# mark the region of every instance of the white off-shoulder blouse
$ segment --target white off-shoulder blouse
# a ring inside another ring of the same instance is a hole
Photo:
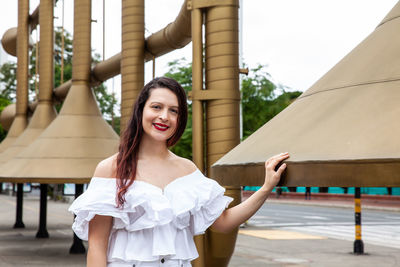
[[[160,259],[190,261],[199,257],[192,236],[202,234],[217,219],[233,199],[224,195],[225,189],[215,181],[204,176],[201,171],[197,170],[192,173],[175,179],[163,189],[143,181],[135,181],[129,188],[125,195],[126,201],[122,209],[116,208],[116,179],[110,178],[93,177],[87,190],[73,202],[69,209],[76,217],[72,227],[77,236],[84,240],[88,240],[88,229],[89,221],[96,215],[113,216],[113,224],[109,239],[107,260],[109,264],[115,262],[152,262]]]

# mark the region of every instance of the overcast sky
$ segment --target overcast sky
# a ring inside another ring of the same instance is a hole
[[[306,90],[359,43],[368,36],[397,2],[397,0],[244,0],[242,4],[243,25],[242,30],[242,59],[251,68],[259,64],[268,65],[267,71],[271,74],[273,80],[294,90]],[[184,0],[146,0],[146,36],[157,31],[175,19]],[[105,57],[108,58],[121,51],[121,0],[105,0],[106,6]],[[98,53],[102,55],[102,6],[103,0],[92,0],[93,7],[92,18],[98,22],[92,24],[92,46]],[[17,1],[4,1],[0,2],[0,36],[9,28],[17,26]],[[161,57],[156,60],[156,76],[163,75],[166,71],[166,66],[169,61],[185,56],[191,62],[191,44],[184,48]],[[72,33],[73,25],[73,0],[64,0],[65,9],[64,14],[64,24],[66,29]],[[61,8],[63,0],[59,0],[55,12],[55,26],[60,26],[62,22],[62,15]],[[113,84],[116,92],[120,91],[120,79],[116,78],[112,84],[110,80],[107,85],[111,91]],[[152,70],[152,65],[148,63],[146,67],[146,81],[151,80]],[[32,12],[39,2],[38,0],[30,0],[30,8]],[[36,39],[35,32],[32,39]]]

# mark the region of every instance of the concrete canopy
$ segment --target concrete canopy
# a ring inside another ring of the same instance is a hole
[[[288,186],[382,186],[386,187],[400,186],[400,16],[400,3],[398,3],[371,34],[310,88],[288,107],[215,163],[210,175],[224,185],[262,185],[264,180],[264,163],[270,156],[286,151],[290,153],[290,157],[286,162],[288,167],[280,184]]]

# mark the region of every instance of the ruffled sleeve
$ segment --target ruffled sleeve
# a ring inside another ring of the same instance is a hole
[[[73,202],[68,210],[76,215],[72,228],[76,235],[83,240],[87,240],[88,236],[89,222],[97,215],[109,216],[113,217],[112,229],[125,229],[129,231],[135,231],[145,229],[154,228],[155,226],[169,224],[173,219],[173,213],[168,201],[164,196],[153,190],[135,190],[136,182],[129,188],[125,196],[126,202],[123,208],[116,208],[116,180],[113,178],[105,178],[93,177],[87,190]]]
[[[206,177],[198,170],[194,174],[171,185],[173,188],[168,188],[168,191],[166,190],[167,197],[171,200],[173,210],[176,217],[175,221],[176,227],[181,229],[190,226],[193,235],[203,234],[207,228],[211,226],[216,219],[217,219],[233,200],[233,198],[224,195],[225,191],[225,188],[221,186],[215,181]]]
[[[127,215],[123,213],[120,209],[116,208],[115,195],[116,197],[116,190],[115,179],[103,178],[92,178],[91,182],[87,190],[75,200],[69,208],[69,211],[76,215],[72,228],[76,235],[83,240],[88,240],[88,232],[89,222],[97,215],[111,216],[123,222],[128,223],[129,220]]]

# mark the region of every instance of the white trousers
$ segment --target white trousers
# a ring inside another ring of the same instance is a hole
[[[107,267],[191,267],[191,265],[190,261],[186,260],[181,260],[165,259],[161,259],[157,261],[145,262],[141,261],[125,262],[111,262],[107,264]]]

